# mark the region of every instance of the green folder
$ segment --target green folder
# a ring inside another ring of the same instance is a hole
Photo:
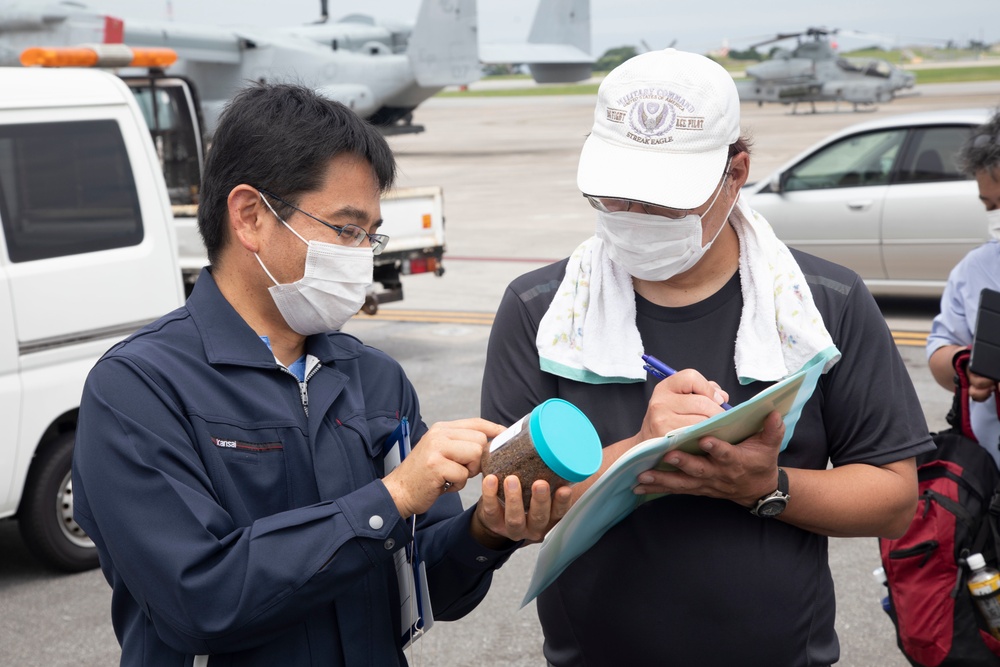
[[[697,454],[702,453],[696,444],[704,436],[711,435],[727,442],[738,443],[760,431],[767,415],[776,410],[783,416],[785,432],[781,450],[787,446],[804,405],[811,396],[827,362],[840,353],[832,346],[818,354],[797,372],[767,388],[751,399],[697,424],[672,431],[664,436],[648,440],[632,448],[614,463],[578,500],[564,517],[547,535],[541,545],[528,589],[522,601],[522,607],[536,597],[580,555],[593,546],[604,533],[630,513],[643,502],[660,496],[654,495],[638,496],[633,492],[639,474],[654,467],[666,470],[672,469],[661,461],[667,452],[677,449]]]

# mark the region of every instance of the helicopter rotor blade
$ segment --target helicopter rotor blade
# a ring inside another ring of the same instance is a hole
[[[771,37],[767,39],[750,45],[748,48],[752,49],[779,41],[792,38],[796,38],[807,33],[801,32],[779,33],[775,36]]]

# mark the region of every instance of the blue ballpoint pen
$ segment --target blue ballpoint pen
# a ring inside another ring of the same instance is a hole
[[[664,374],[660,371],[654,367],[647,363],[643,368],[651,375],[661,380],[666,379],[667,375]]]
[[[675,374],[676,370],[672,368],[658,359],[650,355],[643,354],[642,358],[645,363],[644,369],[652,375],[662,380],[671,375]],[[733,408],[730,404],[724,402],[720,406],[725,410],[729,410]]]

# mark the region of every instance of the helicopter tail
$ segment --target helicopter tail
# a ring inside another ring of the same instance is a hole
[[[409,42],[407,52],[418,86],[426,88],[466,84],[479,78],[479,55],[476,24],[477,20],[476,0],[455,0],[451,2],[442,2],[438,0],[423,0]]]

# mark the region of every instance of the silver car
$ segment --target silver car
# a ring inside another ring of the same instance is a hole
[[[962,175],[956,165],[956,155],[973,128],[987,121],[991,113],[987,108],[926,112],[889,117],[851,126],[835,134],[797,156],[771,176],[745,187],[744,196],[750,196],[750,205],[769,221],[779,238],[788,245],[848,267],[859,273],[874,294],[940,296],[950,271],[968,251],[988,240],[986,219],[975,181]]]

